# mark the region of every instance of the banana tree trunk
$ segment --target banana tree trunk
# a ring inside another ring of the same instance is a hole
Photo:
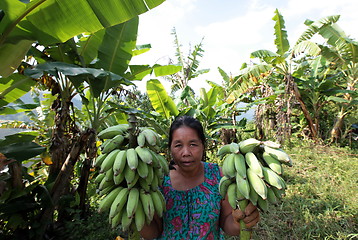
[[[317,128],[313,121],[311,116],[304,102],[298,89],[297,85],[294,81],[293,77],[290,74],[289,76],[291,79],[293,87],[293,91],[296,98],[299,101],[301,109],[308,124],[312,139],[317,139]]]
[[[77,190],[78,193],[80,197],[79,209],[81,210],[81,215],[84,216],[84,215],[87,211],[86,201],[87,197],[87,188],[89,179],[90,171],[92,164],[92,163],[95,158],[97,154],[96,140],[96,136],[95,134],[91,134],[88,141],[86,148],[86,154],[87,156],[83,163],[83,165],[81,169],[81,173],[79,183]],[[94,132],[94,129],[90,131]]]
[[[342,107],[341,110],[338,115],[335,122],[333,127],[331,131],[331,140],[330,138],[331,143],[336,142],[341,138],[342,130],[343,125],[345,116],[349,113],[347,111],[346,113]]]
[[[91,129],[81,133],[81,136],[77,140],[71,150],[62,166],[61,170],[57,177],[51,190],[52,205],[44,209],[40,217],[42,223],[43,223],[39,232],[37,239],[42,239],[48,225],[48,224],[52,223],[54,211],[58,204],[61,196],[63,195],[63,192],[67,185],[70,180],[73,173],[74,166],[79,158],[80,155],[83,151],[87,145],[88,141],[95,133]]]

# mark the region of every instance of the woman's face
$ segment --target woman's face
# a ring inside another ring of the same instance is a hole
[[[175,163],[182,169],[186,171],[194,169],[201,165],[201,161],[203,158],[204,150],[204,146],[196,131],[189,127],[183,126],[173,131],[172,137],[172,141],[170,146],[171,154]]]

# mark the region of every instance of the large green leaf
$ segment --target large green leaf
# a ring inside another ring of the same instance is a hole
[[[80,56],[82,56],[84,64],[87,66],[95,59],[96,59],[98,55],[98,51],[99,47],[103,41],[103,38],[105,34],[105,29],[101,29],[95,33],[88,35],[82,35],[79,39],[78,44],[77,42],[78,48],[78,52]]]
[[[10,135],[5,137],[5,139],[0,141],[0,153],[4,154],[7,158],[12,158],[18,160],[16,161],[21,161],[29,159],[36,156],[40,154],[46,150],[46,148],[41,146],[36,143],[31,141],[35,138],[35,137],[34,133],[29,132],[31,133],[21,133]]]
[[[105,70],[109,71],[122,76],[127,69],[130,61],[132,57],[132,51],[135,49],[136,45],[137,34],[139,19],[138,17],[135,17],[130,20],[121,24],[113,26],[106,29],[104,37],[102,42],[98,50],[98,56],[99,60],[96,65],[97,68],[101,68]]]
[[[321,50],[318,45],[310,41],[304,40],[306,41],[303,41],[294,46],[293,50],[293,54],[296,56],[300,54],[301,53],[305,53],[308,55],[312,56],[316,56],[320,54]]]
[[[332,15],[334,16],[329,16],[318,20],[314,22],[310,20],[306,20],[305,23],[305,24],[309,26],[308,29],[306,29],[304,33],[302,33],[298,40],[297,39],[296,45],[305,40],[308,40],[312,38],[313,36],[314,35],[319,32],[322,27],[331,25],[331,24],[336,22],[339,20],[340,16],[338,15]]]
[[[165,89],[158,79],[152,79],[148,81],[147,82],[147,93],[150,100],[154,109],[166,119],[169,119],[170,116],[177,116],[179,112],[175,104],[171,98],[167,93]]]
[[[274,27],[275,31],[275,35],[276,37],[274,42],[277,48],[277,54],[281,55],[281,56],[286,53],[289,49],[290,46],[289,45],[288,39],[287,32],[285,29],[285,24],[284,20],[282,16],[276,8],[275,13],[276,13],[273,19],[275,21],[275,25]]]
[[[34,0],[27,4],[18,1],[10,0],[1,0],[0,7],[5,14],[0,26],[0,61],[8,57],[8,61],[1,61],[0,75],[4,76],[8,76],[11,72],[10,68],[12,63],[19,63],[25,54],[31,43],[37,41],[41,44],[46,45],[57,43],[64,42],[73,37],[86,32],[90,33],[94,33],[102,29],[125,22],[161,4],[164,0],[109,0],[105,1],[91,0],[83,1],[63,0],[59,1],[53,0]],[[7,54],[16,48],[18,54],[10,55]],[[24,40],[28,40],[26,46],[24,46]]]
[[[0,107],[3,107],[25,95],[31,88],[33,86],[37,83],[29,77],[16,73],[15,73],[6,78],[1,78],[0,87]]]

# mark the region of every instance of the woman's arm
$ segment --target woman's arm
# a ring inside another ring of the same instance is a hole
[[[226,233],[229,235],[234,236],[238,236],[240,233],[240,223],[239,223],[242,218],[245,223],[247,228],[250,228],[254,226],[258,223],[260,218],[258,210],[251,202],[248,205],[245,209],[245,211],[242,211],[238,209],[234,210],[229,203],[226,196],[224,200],[221,201],[220,225],[220,226],[224,231]]]
[[[156,238],[160,236],[163,230],[162,219],[156,213],[153,218],[153,220],[148,226],[146,223],[140,232],[140,233],[143,238],[147,240]]]

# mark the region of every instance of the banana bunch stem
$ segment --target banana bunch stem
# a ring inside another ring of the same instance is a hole
[[[248,230],[246,227],[246,225],[242,219],[240,221],[240,240],[249,240],[251,239],[252,231]],[[242,200],[238,201],[238,208],[244,210],[248,204],[248,200],[244,199],[246,200]]]

